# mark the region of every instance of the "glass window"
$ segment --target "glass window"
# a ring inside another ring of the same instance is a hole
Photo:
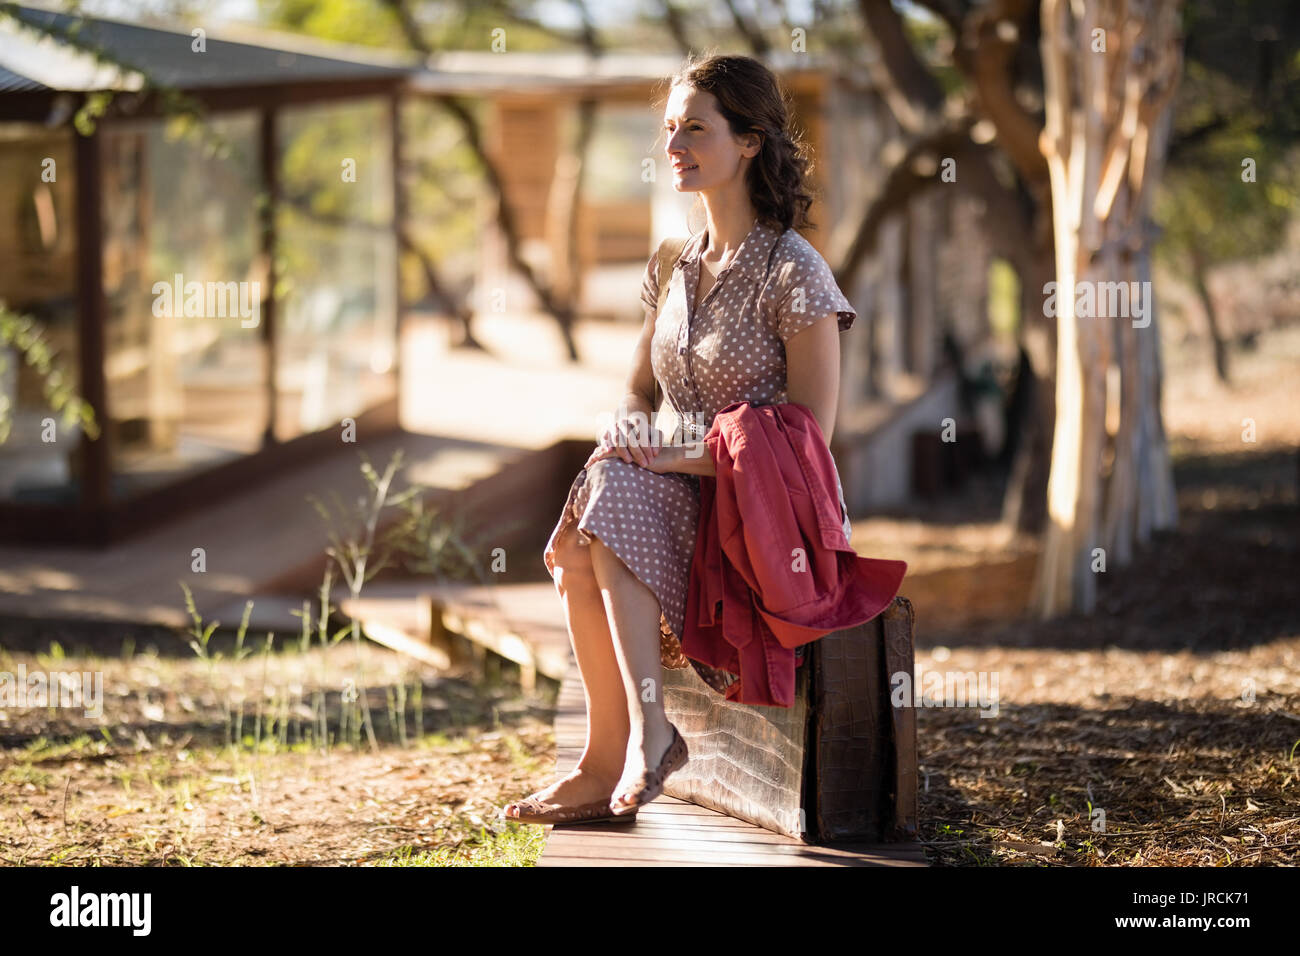
[[[338,427],[341,421],[396,396],[396,252],[392,224],[391,131],[387,99],[366,99],[335,104],[288,108],[279,115],[282,202],[277,223],[282,284],[276,326],[276,435],[281,441],[321,429]]]
[[[103,125],[103,262],[106,303],[105,356],[113,497],[124,497],[260,449],[268,417],[267,356],[260,319],[258,197],[261,190],[256,113],[211,115],[207,133],[184,137],[176,120],[151,120]]]
[[[36,124],[0,123],[0,258],[0,300],[10,312],[32,317],[65,382],[80,395],[75,217],[76,188],[72,133],[66,130],[49,130]],[[0,347],[0,400],[10,427],[7,440],[0,444],[0,499],[16,502],[77,503],[76,453],[81,441],[79,424],[67,427],[45,399],[46,377],[24,362],[17,349]]]

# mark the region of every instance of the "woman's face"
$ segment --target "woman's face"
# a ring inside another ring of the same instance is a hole
[[[761,139],[757,132],[740,137],[733,135],[726,120],[717,109],[717,100],[712,94],[683,85],[672,88],[665,112],[666,153],[673,170],[673,187],[680,192],[692,192],[710,190],[743,176],[747,164],[759,151]]]

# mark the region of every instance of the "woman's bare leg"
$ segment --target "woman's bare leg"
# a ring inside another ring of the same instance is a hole
[[[627,699],[601,592],[592,567],[591,547],[579,544],[574,525],[555,541],[555,577],[584,689],[587,713],[587,744],[579,761],[569,774],[536,794],[544,802],[573,806],[610,797],[624,769],[630,730]]]
[[[653,592],[631,572],[618,556],[596,538],[590,548],[596,578],[604,601],[624,690],[621,695],[628,712],[630,730],[623,773],[614,792],[618,794],[633,786],[643,772],[658,765],[672,742],[672,730],[663,707],[663,673],[660,654],[660,605]]]

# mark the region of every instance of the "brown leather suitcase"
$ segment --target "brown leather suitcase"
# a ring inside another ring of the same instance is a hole
[[[891,675],[903,672],[914,678],[913,609],[908,599],[897,597],[886,611],[866,624],[832,633],[805,646],[804,661],[796,668],[796,701],[790,709],[733,703],[705,684],[692,668],[665,671],[664,710],[688,743],[689,764],[669,777],[664,792],[809,843],[914,840],[917,833],[917,758],[915,709],[891,706]]]

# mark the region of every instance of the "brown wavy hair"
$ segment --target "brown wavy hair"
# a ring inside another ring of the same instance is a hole
[[[812,170],[811,156],[806,143],[791,124],[787,98],[776,76],[759,60],[743,55],[711,55],[701,59],[692,54],[669,80],[658,105],[662,111],[673,88],[684,85],[713,95],[733,134],[740,135],[755,131],[762,133],[760,152],[752,159],[746,174],[750,198],[758,217],[783,229],[816,227],[807,217],[813,198],[807,179]]]

